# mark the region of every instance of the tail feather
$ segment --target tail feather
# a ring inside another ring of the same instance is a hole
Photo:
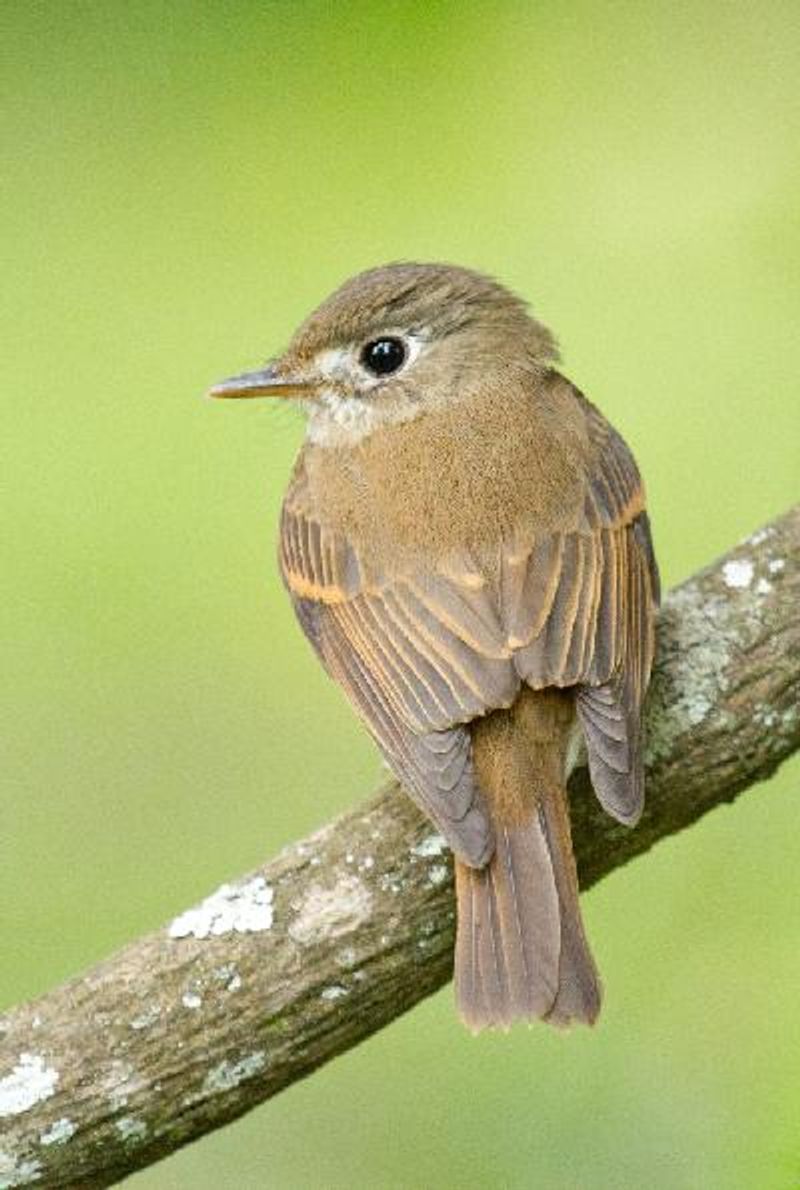
[[[558,989],[556,998],[546,1018],[552,1024],[565,1027],[578,1020],[593,1025],[599,1014],[602,997],[601,983],[586,937],[580,910],[578,881],[572,845],[566,794],[559,793],[545,799],[540,810],[559,896],[561,937]]]
[[[456,998],[461,1017],[474,1032],[486,1026],[509,1027],[514,1020],[544,1018],[553,1024],[566,1025],[577,1019],[592,1024],[600,1009],[600,984],[582,927],[565,792],[559,791],[547,795],[524,821],[496,828],[498,846],[489,864],[478,870],[456,861],[458,924],[455,959]]]

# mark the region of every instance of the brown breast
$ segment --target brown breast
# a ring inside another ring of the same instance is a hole
[[[555,373],[511,392],[480,391],[453,406],[422,415],[412,421],[383,428],[350,447],[325,448],[307,443],[299,455],[286,499],[287,506],[311,516],[332,532],[344,535],[360,556],[386,572],[405,567],[411,559],[464,551],[479,558],[518,532],[529,539],[554,530],[569,530],[578,526],[583,506],[589,450],[584,410],[569,383]]]

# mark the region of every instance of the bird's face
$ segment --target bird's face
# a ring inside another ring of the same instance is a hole
[[[476,390],[514,370],[542,367],[555,357],[556,349],[549,332],[528,315],[522,302],[496,282],[468,270],[442,265],[397,264],[371,270],[348,281],[309,316],[294,335],[286,352],[261,370],[224,381],[210,391],[219,398],[269,396],[291,398],[301,403],[308,416],[308,439],[322,447],[352,444],[385,426],[407,422],[431,410],[458,403]]]

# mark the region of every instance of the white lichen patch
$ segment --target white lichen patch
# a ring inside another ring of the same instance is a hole
[[[202,996],[195,992],[190,991],[183,994],[181,1000],[183,1006],[190,1010],[198,1010],[202,1005]]]
[[[422,858],[428,858],[437,857],[443,854],[447,846],[446,842],[442,836],[438,834],[430,834],[409,850],[411,855]]]
[[[175,918],[169,928],[169,937],[176,939],[192,936],[198,939],[222,935],[232,932],[245,933],[269,930],[273,923],[273,909],[274,891],[266,882],[264,876],[257,876],[239,885],[223,884],[219,889],[200,904]]]
[[[141,1013],[131,1020],[130,1024],[130,1028],[136,1031],[145,1030],[154,1024],[159,1018],[161,1014],[161,1008],[156,1002],[149,1006]]]
[[[314,885],[309,888],[300,905],[296,917],[289,927],[289,935],[295,942],[305,946],[335,938],[354,931],[370,916],[373,895],[358,877],[349,874],[341,877],[333,887]]]
[[[348,992],[346,988],[341,985],[333,985],[324,988],[320,994],[320,998],[327,1001],[335,1001],[347,996]]]
[[[0,1079],[0,1118],[14,1116],[25,1112],[54,1094],[59,1078],[58,1071],[47,1066],[42,1056],[23,1052],[10,1074]]]
[[[13,1155],[4,1150],[0,1149],[0,1190],[11,1190],[11,1188],[28,1185],[34,1183],[40,1178],[42,1171],[41,1163],[36,1160],[27,1160],[17,1161]]]
[[[770,537],[775,535],[775,529],[771,526],[766,526],[754,532],[747,540],[752,545],[759,545]]]
[[[68,1117],[62,1117],[54,1122],[49,1129],[44,1132],[40,1135],[40,1143],[45,1146],[65,1144],[75,1134],[77,1127]]]
[[[148,1131],[147,1124],[142,1120],[133,1116],[124,1116],[115,1122],[115,1126],[117,1131],[124,1142],[133,1144],[139,1143],[145,1139]]]
[[[447,867],[443,864],[432,865],[428,872],[428,883],[433,886],[439,886],[446,881],[448,873]]]
[[[771,583],[767,579],[762,577],[757,580],[755,588],[756,593],[760,595],[765,595],[772,591],[773,588]]]
[[[748,559],[734,559],[726,562],[722,568],[723,580],[730,589],[744,589],[750,587],[754,574],[754,563]]]
[[[128,1062],[114,1058],[111,1064],[108,1073],[102,1078],[101,1085],[108,1095],[110,1109],[116,1112],[127,1106],[130,1097],[144,1089],[146,1085],[146,1080],[137,1074],[133,1066]]]
[[[785,568],[785,560],[781,558],[773,558],[768,563],[768,569],[772,575],[782,572]]]
[[[778,721],[779,716],[777,712],[767,705],[762,703],[757,705],[754,710],[753,715],[754,721],[765,727],[770,728],[774,726]]]
[[[217,1065],[207,1074],[200,1092],[188,1097],[187,1103],[194,1103],[213,1095],[229,1091],[258,1074],[266,1064],[266,1052],[256,1051],[235,1062],[226,1060]]]

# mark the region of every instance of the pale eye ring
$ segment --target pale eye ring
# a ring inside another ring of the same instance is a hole
[[[369,342],[362,349],[360,355],[360,361],[365,370],[377,377],[384,377],[392,374],[400,370],[407,360],[408,356],[408,350],[404,341],[396,336],[385,336]]]

